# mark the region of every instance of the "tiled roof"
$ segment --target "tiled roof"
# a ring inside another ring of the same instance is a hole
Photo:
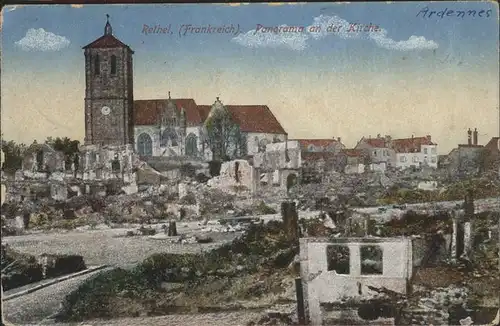
[[[83,49],[90,48],[126,48],[131,51],[133,52],[128,45],[125,44],[112,35],[104,35],[99,38],[91,43],[83,47]]]
[[[158,99],[154,100],[134,100],[134,121],[135,125],[155,125],[159,123],[159,119],[163,110],[167,107],[168,99]],[[186,121],[188,126],[196,126],[202,124],[202,119],[199,113],[197,105],[193,99],[172,99],[176,106],[179,112],[183,107],[186,113]]]
[[[362,150],[352,149],[344,149],[340,151],[350,157],[359,157],[363,156],[363,152]]]
[[[422,145],[436,145],[431,141],[430,137],[411,137],[413,138],[396,139],[392,140],[392,147],[395,151],[399,153],[403,153],[420,152]]]
[[[198,105],[198,109],[202,122],[204,122],[207,118],[210,112],[212,106],[210,105]]]
[[[266,133],[275,134],[287,134],[267,105],[224,105],[230,112],[235,123],[239,125],[242,132]]]
[[[459,144],[458,147],[461,148],[482,148],[485,146],[481,145],[467,144]]]
[[[316,147],[326,147],[338,144],[338,140],[332,139],[293,139],[300,143],[301,147],[307,147],[310,145],[312,145]]]
[[[303,161],[317,161],[322,159],[326,161],[327,160],[334,158],[337,154],[333,152],[301,152],[301,157]]]
[[[366,143],[375,148],[384,148],[386,147],[385,143],[385,139],[381,138],[366,138],[365,141]]]
[[[269,108],[264,105],[225,105],[232,117],[235,123],[238,124],[243,132],[267,133],[274,134],[286,134],[286,133]],[[135,125],[158,125],[160,114],[167,105],[169,99],[160,99],[156,100],[138,100],[134,101]],[[188,126],[196,126],[202,124],[207,118],[212,107],[211,105],[197,105],[193,99],[172,99],[179,111],[182,106],[186,112],[186,118]]]

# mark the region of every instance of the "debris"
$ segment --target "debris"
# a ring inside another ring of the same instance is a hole
[[[464,319],[459,320],[460,324],[460,325],[465,326],[469,326],[473,324],[473,322],[471,318],[472,317],[468,317]]]

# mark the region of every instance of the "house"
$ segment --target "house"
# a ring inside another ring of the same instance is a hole
[[[301,159],[303,163],[303,167],[317,172],[328,171],[343,171],[344,163],[345,160],[341,154],[341,152],[346,146],[341,142],[341,138],[333,139],[296,139],[300,147],[300,151]]]
[[[384,165],[388,166],[392,166],[395,161],[395,153],[392,147],[392,138],[389,136],[382,137],[379,133],[375,139],[370,136],[368,138],[362,137],[361,139],[354,148],[354,149],[363,151],[367,153],[371,163]]]
[[[473,133],[470,128],[467,132],[468,134],[468,139],[467,144],[460,144],[455,148],[451,150],[447,157],[446,163],[445,167],[452,173],[460,173],[475,172],[484,164],[485,156],[485,147],[478,144],[478,132],[476,128]]]
[[[345,155],[346,159],[345,158],[346,165],[351,165],[364,164],[368,162],[368,159],[367,154],[365,151],[354,149],[342,149],[341,154]]]
[[[363,173],[365,170],[365,164],[370,162],[369,154],[367,151],[356,149],[343,149],[339,155],[343,156],[342,157],[343,167],[343,172],[348,174],[353,173]]]
[[[411,167],[415,167],[428,166],[436,169],[438,165],[437,144],[433,142],[430,135],[423,137],[416,137],[412,136],[411,138],[395,139],[392,142],[392,148],[396,154],[395,167],[398,168],[403,169]]]

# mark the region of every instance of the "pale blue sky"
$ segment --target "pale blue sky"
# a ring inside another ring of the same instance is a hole
[[[464,127],[480,127],[486,137],[497,135],[498,105],[498,6],[492,2],[436,2],[380,3],[341,4],[317,3],[273,6],[262,4],[231,6],[222,4],[152,5],[86,5],[78,9],[68,5],[5,7],[3,11],[2,50],[2,128],[7,137],[28,142],[32,139],[57,134],[83,138],[84,61],[82,47],[102,35],[107,13],[110,17],[114,35],[134,50],[134,95],[136,99],[163,98],[169,89],[175,97],[192,97],[200,104],[210,104],[217,95],[230,104],[268,104],[290,135],[295,137],[324,138],[341,135],[351,146],[365,133],[391,133],[404,138],[410,133],[433,134],[449,148],[462,136]],[[326,26],[331,23],[347,25],[351,23],[374,24],[384,29],[385,33],[330,33],[326,35],[306,33],[252,33],[258,24],[265,26]],[[232,24],[239,27],[241,34],[194,34],[181,37],[177,34],[182,24],[222,26]],[[144,25],[171,26],[172,34],[143,34]],[[458,10],[476,10],[476,16],[455,17]],[[36,131],[25,121],[31,116],[41,126]],[[445,11],[443,18],[436,16],[427,17],[431,11]],[[475,117],[466,117],[469,110],[476,112]],[[423,18],[423,10],[427,7],[427,15]],[[303,124],[308,119],[312,124]],[[396,117],[403,109],[405,113]]]

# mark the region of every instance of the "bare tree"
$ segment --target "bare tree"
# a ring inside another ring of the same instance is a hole
[[[210,115],[205,123],[205,135],[203,140],[212,152],[213,160],[218,161],[225,161],[243,156],[246,154],[246,136],[241,132],[239,127],[232,119],[230,112],[224,107],[222,109],[216,110]]]

